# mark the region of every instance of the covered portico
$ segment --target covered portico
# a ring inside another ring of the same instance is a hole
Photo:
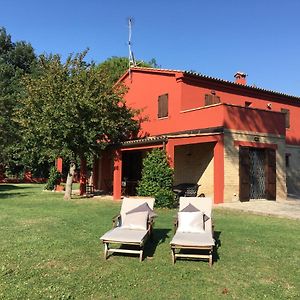
[[[126,160],[130,152],[140,152],[144,153],[141,157],[145,156],[146,152],[154,148],[160,148],[165,150],[169,159],[170,166],[175,170],[175,183],[180,183],[193,178],[194,181],[201,182],[205,176],[213,176],[208,181],[212,183],[212,188],[213,194],[211,195],[214,199],[214,203],[222,203],[224,196],[224,140],[222,132],[210,133],[203,133],[194,131],[194,132],[176,134],[146,138],[138,140],[130,141],[123,143],[122,147],[115,151],[114,155],[113,178],[113,196],[116,200],[121,198],[122,194],[122,181],[124,184],[124,166],[129,164]],[[194,176],[184,174],[182,159],[188,159],[193,170]],[[209,168],[213,168],[213,172],[205,171]],[[203,160],[205,163],[201,163]]]

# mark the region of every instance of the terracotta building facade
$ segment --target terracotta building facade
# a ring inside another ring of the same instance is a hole
[[[174,185],[182,183],[194,183],[199,185],[198,194],[202,193],[213,198],[215,203],[238,201],[246,201],[253,199],[285,200],[288,193],[296,194],[300,192],[300,98],[247,85],[245,73],[235,73],[235,81],[232,82],[184,71],[144,68],[132,68],[119,79],[129,88],[125,98],[128,106],[140,110],[140,118],[144,120],[138,138],[125,142],[117,148],[108,148],[96,163],[94,169],[94,184],[96,188],[113,193],[114,199],[120,199],[122,195],[134,195],[137,182],[141,178],[142,160],[148,151],[154,148],[161,148],[166,150],[171,165],[174,169]]]

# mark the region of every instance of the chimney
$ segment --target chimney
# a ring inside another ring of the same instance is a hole
[[[246,85],[246,78],[247,74],[242,72],[236,72],[234,76],[235,78],[235,83],[243,85]]]

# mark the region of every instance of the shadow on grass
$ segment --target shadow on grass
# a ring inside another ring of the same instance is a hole
[[[215,243],[215,247],[213,249],[213,263],[217,262],[219,259],[220,258],[218,252],[219,247],[221,247],[221,241],[220,239],[221,231],[215,231],[214,234]]]
[[[13,184],[0,184],[0,199],[5,199],[15,197],[25,196],[24,191],[26,189],[32,188],[32,186],[28,186]]]
[[[19,192],[21,193],[2,193],[1,191],[0,196],[0,200],[5,199],[18,197],[22,197],[26,196],[26,194]]]
[[[18,190],[23,189],[27,189],[31,187],[23,185],[11,184],[0,184],[0,192],[5,191],[3,192],[7,191]]]
[[[155,252],[158,245],[164,243],[167,237],[169,239],[168,232],[172,230],[168,229],[154,229],[153,232],[152,236],[146,242],[144,247],[143,260],[147,258],[151,259],[152,258],[153,258]],[[139,250],[140,248],[139,247],[135,245],[121,244],[119,248],[122,249]],[[137,255],[136,254],[126,253],[117,253],[117,252],[109,255],[109,257],[114,256],[116,256],[137,257]]]
[[[166,238],[170,238],[169,237],[168,233],[172,230],[170,229],[162,229],[158,228],[160,229],[153,229],[152,237],[148,240],[145,246],[144,255],[145,258],[151,258],[153,257],[156,250],[157,246],[165,242]]]

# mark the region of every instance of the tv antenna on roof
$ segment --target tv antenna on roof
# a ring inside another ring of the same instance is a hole
[[[133,21],[131,17],[128,19],[129,35],[128,43],[129,53],[129,69],[136,66],[136,62],[135,61],[134,55],[131,49],[131,43],[132,27],[132,23]]]

